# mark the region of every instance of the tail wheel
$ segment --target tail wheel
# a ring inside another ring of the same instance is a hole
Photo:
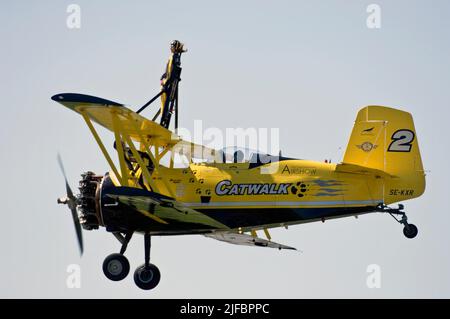
[[[403,233],[407,238],[411,239],[416,237],[418,233],[418,228],[413,224],[406,224],[403,229]]]
[[[158,268],[154,265],[149,263],[147,267],[145,264],[136,269],[134,273],[134,280],[136,285],[140,288],[144,290],[150,290],[156,287],[158,284],[160,280],[160,272]]]
[[[124,279],[128,274],[130,269],[130,265],[128,259],[123,255],[115,253],[106,257],[103,263],[103,272],[107,278],[113,281],[119,281]]]

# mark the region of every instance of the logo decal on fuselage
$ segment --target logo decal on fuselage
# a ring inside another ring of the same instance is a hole
[[[287,165],[286,164],[281,172],[281,174],[298,175],[307,175],[311,176],[316,175],[317,169],[313,167],[290,167]]]
[[[375,145],[370,142],[365,142],[360,145],[355,145],[360,149],[361,149],[365,152],[369,152],[378,147],[378,145]]]
[[[361,135],[373,135],[373,132],[375,127],[370,127],[372,128],[364,129],[361,133]]]
[[[229,180],[223,180],[218,183],[215,188],[216,194],[220,196],[229,195],[288,195],[289,193],[288,188],[293,184],[289,183],[279,183],[281,184],[273,183],[261,183],[239,184],[234,184]]]

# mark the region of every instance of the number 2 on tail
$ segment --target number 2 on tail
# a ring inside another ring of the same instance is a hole
[[[412,142],[414,141],[415,135],[413,131],[405,129],[400,129],[402,130],[397,130],[391,137],[392,141],[388,148],[387,152],[410,152],[412,147]]]

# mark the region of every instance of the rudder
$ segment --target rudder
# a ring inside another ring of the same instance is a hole
[[[356,119],[343,162],[381,170],[393,176],[384,182],[384,200],[386,204],[420,196],[425,190],[425,177],[415,129],[413,119],[410,113],[388,107],[378,106],[367,106],[359,111]]]

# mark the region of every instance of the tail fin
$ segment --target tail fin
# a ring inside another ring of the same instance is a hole
[[[384,184],[384,199],[386,204],[420,196],[425,191],[425,177],[416,134],[412,117],[410,113],[391,108],[379,106],[367,106],[359,111],[353,129],[343,162],[380,170],[394,176],[386,180]]]

